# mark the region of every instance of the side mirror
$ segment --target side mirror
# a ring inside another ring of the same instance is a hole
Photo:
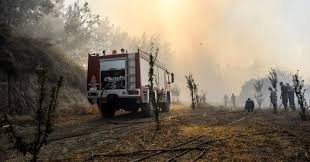
[[[174,83],[175,78],[174,77],[174,73],[171,73],[171,83]]]

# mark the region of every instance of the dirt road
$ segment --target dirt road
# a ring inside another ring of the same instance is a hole
[[[234,160],[239,161],[310,161],[310,148],[310,122],[301,122],[297,113],[290,113],[282,112],[278,115],[274,115],[271,111],[257,111],[251,114],[240,111],[234,111],[216,110],[210,107],[201,108],[193,110],[183,106],[175,106],[170,113],[161,115],[161,130],[156,132],[152,118],[143,118],[139,114],[121,114],[113,119],[103,119],[98,115],[85,116],[72,121],[68,121],[58,127],[50,138],[48,145],[44,147],[40,155],[41,160],[48,161],[213,161],[230,161]],[[17,161],[26,160],[27,158],[11,150],[7,152],[6,160],[13,161]]]

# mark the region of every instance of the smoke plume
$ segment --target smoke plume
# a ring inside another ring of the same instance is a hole
[[[178,86],[183,88],[182,92],[183,98],[188,98],[185,87],[185,80],[184,75],[189,72],[192,72],[198,83],[201,90],[207,90],[209,101],[221,101],[225,93],[229,95],[233,92],[238,93],[242,84],[248,79],[266,75],[269,68],[274,67],[286,70],[294,71],[298,69],[305,73],[309,72],[309,66],[306,61],[310,56],[306,54],[310,49],[307,43],[310,39],[310,34],[309,30],[310,24],[310,13],[307,8],[310,4],[307,0],[294,1],[284,0],[219,0],[215,1],[209,0],[142,0],[120,1],[102,1],[88,0],[93,10],[104,17],[108,17],[118,26],[123,30],[128,32],[132,35],[140,35],[144,32],[151,34],[159,34],[162,38],[171,43],[172,48],[174,52],[170,65],[172,70],[176,73]]]

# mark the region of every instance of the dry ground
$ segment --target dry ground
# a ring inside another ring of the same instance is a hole
[[[128,114],[120,113],[115,119],[102,119],[98,114],[92,115],[77,116],[66,120],[62,119],[55,132],[51,137],[48,145],[44,147],[40,155],[41,161],[131,161],[139,159],[155,153],[157,154],[141,161],[196,161],[238,161],[310,161],[310,122],[302,122],[297,113],[291,112],[281,112],[277,115],[272,114],[272,112],[267,110],[250,113],[239,111],[220,110],[213,107],[207,106],[195,110],[191,110],[185,106],[179,105],[174,107],[170,113],[162,114],[161,127],[161,131],[155,131],[154,123],[152,118],[143,118],[139,114]],[[28,156],[24,157],[15,151],[10,150],[5,152],[2,160],[13,161],[24,161],[30,158]]]

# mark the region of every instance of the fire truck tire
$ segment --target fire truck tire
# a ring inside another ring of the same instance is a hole
[[[135,108],[131,109],[132,114],[133,113],[137,113],[139,110],[138,106],[137,108]]]
[[[154,112],[153,105],[150,101],[150,103],[145,104],[142,106],[142,110],[143,116],[147,117],[151,117],[154,116]]]
[[[166,103],[162,103],[161,108],[163,113],[164,112],[169,112],[170,110],[170,103],[168,102],[164,102]]]
[[[101,112],[102,117],[107,118],[112,118],[114,116],[115,112],[115,108],[113,107],[109,104],[101,104],[100,110]]]

